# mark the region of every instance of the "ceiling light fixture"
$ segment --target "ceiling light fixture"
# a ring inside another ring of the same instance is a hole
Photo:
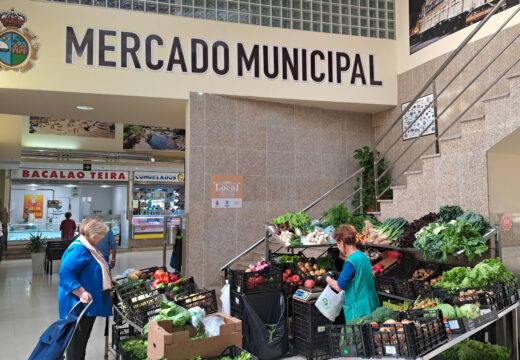
[[[91,106],[85,105],[79,105],[75,107],[79,110],[88,111],[95,110],[95,108]]]
[[[198,95],[204,95],[204,92],[198,92]]]
[[[109,188],[112,186],[110,185],[101,185],[102,188]]]
[[[64,186],[69,187],[71,187],[69,188],[76,187],[76,185],[72,184],[68,184]]]
[[[156,161],[157,160],[153,157],[151,157],[150,160],[152,163]]]

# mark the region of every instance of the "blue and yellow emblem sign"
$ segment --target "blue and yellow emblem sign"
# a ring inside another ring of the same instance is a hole
[[[33,60],[37,60],[37,52],[39,44],[34,43],[36,36],[30,32],[27,28],[22,28],[27,19],[23,14],[17,13],[12,10],[9,12],[0,12],[0,21],[4,28],[0,30],[0,70],[13,70],[23,72],[27,71],[33,67]]]

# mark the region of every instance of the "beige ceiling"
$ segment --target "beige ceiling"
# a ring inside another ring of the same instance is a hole
[[[0,88],[0,113],[18,115],[31,115],[44,116],[82,120],[92,120],[130,124],[134,124],[158,126],[173,128],[185,128],[185,109],[187,101],[181,100],[158,98],[107,95],[25,90]],[[86,105],[94,107],[94,111],[83,111],[75,109],[77,105]]]

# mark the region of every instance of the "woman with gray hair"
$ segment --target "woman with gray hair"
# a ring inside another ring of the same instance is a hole
[[[62,264],[59,274],[60,278],[58,298],[60,318],[65,318],[74,305],[78,302],[86,303],[93,302],[79,323],[66,353],[66,359],[81,360],[85,358],[87,344],[96,316],[107,317],[112,316],[112,308],[111,291],[113,284],[109,268],[96,246],[103,238],[108,231],[107,225],[103,222],[96,219],[88,219],[81,224],[79,230],[80,236],[72,242],[62,257]]]

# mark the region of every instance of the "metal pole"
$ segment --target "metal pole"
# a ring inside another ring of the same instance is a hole
[[[360,176],[360,200],[361,212],[359,213],[364,214],[365,212],[365,210],[363,204],[363,171]]]
[[[167,216],[164,216],[163,219],[163,261],[163,267],[166,268],[166,259],[167,241]]]
[[[438,125],[437,112],[438,106],[437,95],[438,97],[436,86],[436,81],[434,80],[432,84],[433,89],[434,105],[434,117],[436,142],[435,143],[436,154],[439,154],[440,152],[438,136]]]

